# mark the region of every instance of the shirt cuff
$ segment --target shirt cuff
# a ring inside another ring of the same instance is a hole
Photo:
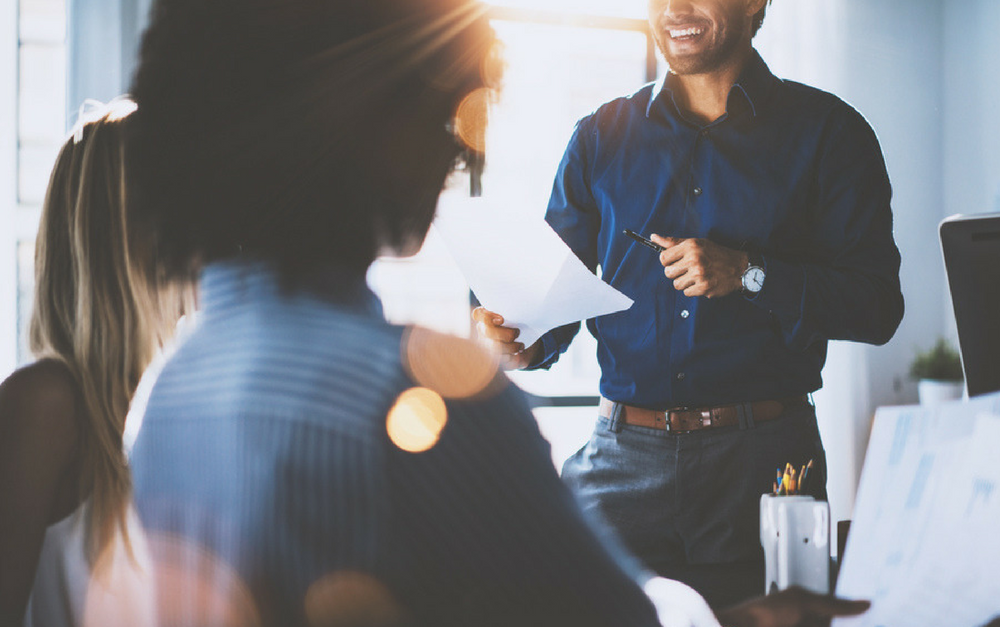
[[[653,604],[657,612],[658,618],[662,627],[721,627],[714,613],[701,595],[690,587],[678,581],[666,579],[661,577],[653,577],[643,585],[643,589]]]
[[[775,314],[781,319],[791,321],[798,321],[802,315],[802,305],[805,288],[805,269],[799,264],[790,263],[768,256],[764,256],[766,271],[763,287],[760,292],[746,298],[764,309]]]
[[[551,330],[540,338],[541,346],[540,356],[535,361],[524,368],[524,370],[536,370],[543,369],[548,370],[558,359],[561,353],[559,344]]]

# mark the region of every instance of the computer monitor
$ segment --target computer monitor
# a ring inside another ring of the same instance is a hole
[[[968,393],[970,397],[1000,390],[1000,214],[984,214],[972,216],[956,216],[945,220],[939,227],[942,248],[959,337],[960,348]]]

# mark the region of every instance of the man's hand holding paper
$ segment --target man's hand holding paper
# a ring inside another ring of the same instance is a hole
[[[516,341],[520,334],[518,329],[504,326],[504,320],[502,316],[483,307],[478,307],[473,312],[473,318],[476,322],[477,333],[490,350],[499,355],[505,368],[510,369],[524,369],[533,362],[541,349],[539,340],[527,347],[522,342]]]
[[[543,220],[497,220],[498,211],[481,199],[450,206],[442,204],[435,225],[474,293],[485,308],[476,314],[480,329],[501,353],[508,355],[509,367],[525,367],[534,353],[532,347],[545,332],[563,325],[628,309],[634,301],[595,276]]]

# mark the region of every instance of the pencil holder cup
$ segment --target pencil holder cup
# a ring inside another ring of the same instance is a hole
[[[830,568],[830,522],[829,504],[824,501],[816,501],[812,496],[779,496],[764,494],[760,502],[760,534],[765,556],[765,594],[793,586],[799,586],[820,594],[828,594],[830,590],[829,578]]]

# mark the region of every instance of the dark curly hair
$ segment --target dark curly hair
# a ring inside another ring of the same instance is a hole
[[[325,266],[367,268],[382,246],[397,247],[424,239],[441,190],[464,148],[453,124],[456,108],[465,98],[491,81],[483,74],[495,42],[482,5],[474,0],[158,0],[153,8],[130,93],[138,105],[128,137],[135,218],[154,235],[163,269],[169,276],[191,276],[205,263],[240,256],[272,263],[288,279]]]

